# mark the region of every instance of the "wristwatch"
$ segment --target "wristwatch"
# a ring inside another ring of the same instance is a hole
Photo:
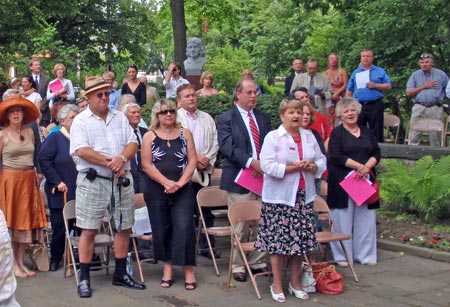
[[[119,156],[123,161],[124,163],[128,162],[128,158],[127,160],[126,157],[123,155],[119,155]]]

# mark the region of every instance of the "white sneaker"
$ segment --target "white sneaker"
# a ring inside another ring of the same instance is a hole
[[[372,260],[367,262],[366,261],[365,265],[373,266],[377,265],[377,262]]]
[[[337,261],[336,264],[341,267],[347,267],[350,265],[345,261]]]

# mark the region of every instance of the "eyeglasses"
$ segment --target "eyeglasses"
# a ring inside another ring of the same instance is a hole
[[[420,55],[420,59],[424,59],[428,58],[433,59],[433,56],[431,54],[427,53],[424,53]]]
[[[110,95],[110,93],[108,92],[100,92],[102,93],[97,93],[96,96],[97,98],[102,99],[104,95],[104,97],[109,97]]]
[[[171,115],[175,114],[176,110],[172,109],[165,109],[167,110],[163,110],[157,113],[157,115],[166,115],[171,114]]]

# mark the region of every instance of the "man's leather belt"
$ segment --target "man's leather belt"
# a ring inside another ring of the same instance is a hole
[[[443,105],[439,102],[429,103],[417,102],[417,101],[414,103],[421,105],[425,107],[441,106]]]

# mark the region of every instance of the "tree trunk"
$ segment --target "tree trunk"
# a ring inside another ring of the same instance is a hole
[[[186,28],[184,8],[184,0],[170,0],[170,6],[172,13],[172,22],[174,42],[174,60],[182,66],[182,74],[185,75],[184,67],[183,63],[186,58]]]

